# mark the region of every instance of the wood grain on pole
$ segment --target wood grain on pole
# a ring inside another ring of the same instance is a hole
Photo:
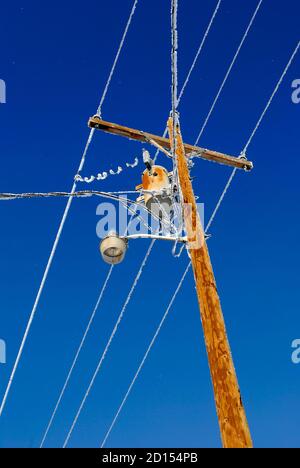
[[[228,448],[252,448],[252,442],[244,408],[242,402],[240,391],[227,336],[225,324],[212,266],[205,238],[204,230],[199,217],[191,181],[179,125],[176,129],[176,140],[177,144],[176,151],[179,178],[184,204],[184,217],[189,246],[189,252],[192,263],[198,299],[200,307],[200,312],[214,393],[223,447]],[[169,126],[170,142],[172,142],[172,119],[169,119]]]

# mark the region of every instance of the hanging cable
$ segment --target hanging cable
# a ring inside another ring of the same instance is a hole
[[[263,120],[279,89],[296,55],[300,48],[300,41],[296,47],[291,56],[271,95],[256,124],[253,131],[250,136],[241,154],[245,155],[251,142]],[[214,210],[207,226],[207,230],[212,223],[217,213],[232,182],[237,172],[237,168],[234,168],[230,175],[228,180],[222,193],[218,201]]]
[[[91,390],[97,376],[101,368],[102,364],[109,349],[113,339],[117,331],[129,303],[136,287],[141,276],[144,268],[146,264],[155,242],[155,240],[152,240],[146,254],[131,288],[120,313],[112,332],[97,366],[89,385],[87,390],[82,400],[78,410],[73,421],[70,429],[64,442],[63,448],[65,448],[67,445],[80,415],[87,398]]]
[[[20,346],[4,395],[0,407],[0,416],[2,415],[7,399],[14,377],[22,355],[23,351],[39,302],[42,293],[45,285],[52,262],[67,218],[73,199],[71,195],[67,202],[55,239],[37,294]],[[138,0],[135,0],[133,7],[130,14],[129,19],[127,24],[115,59],[102,96],[100,102],[98,109],[99,116],[112,78],[112,77],[121,51],[130,25]],[[95,129],[91,129],[79,166],[77,173],[80,174],[84,166],[86,156],[94,134]],[[71,194],[75,193],[77,184],[74,182],[71,190]]]
[[[257,6],[248,26],[239,45],[237,50],[231,63],[228,69],[223,81],[221,85],[214,101],[206,118],[198,136],[195,143],[195,147],[197,145],[205,129],[210,118],[219,98],[224,87],[230,74],[235,63],[238,57],[242,47],[247,37],[255,19],[260,8],[263,0],[260,0]]]
[[[167,317],[172,306],[182,286],[186,276],[191,266],[191,263],[189,263],[176,289],[166,310],[161,320],[142,360],[134,377],[131,382],[119,408],[118,409],[110,426],[101,444],[101,448],[103,448],[119,416],[137,379],[153,346]]]

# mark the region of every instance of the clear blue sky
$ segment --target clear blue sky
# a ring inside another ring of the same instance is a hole
[[[300,154],[299,128],[300,106],[291,102],[291,82],[300,76],[300,59],[298,55],[247,154],[256,166],[251,174],[239,173],[211,230],[212,238],[209,243],[233,354],[255,446],[300,446],[299,410],[300,367],[291,363],[291,341],[300,337],[299,254],[299,186]],[[2,3],[0,39],[1,48],[0,77],[7,82],[7,104],[0,106],[1,191],[31,191],[70,190],[88,133],[86,119],[95,112],[133,0],[100,1],[89,3],[81,1],[45,2],[17,1]],[[74,201],[0,425],[0,447],[34,447],[38,446],[67,372],[108,269],[100,259],[95,229],[97,198]],[[107,443],[107,447],[219,447],[220,440],[201,326],[191,273],[183,287],[129,399]],[[299,38],[299,1],[265,0],[215,111],[200,142],[202,146],[239,155]],[[107,429],[187,263],[186,255],[176,260],[171,256],[169,244],[157,243],[71,439],[70,447],[97,447]],[[1,203],[0,284],[0,337],[7,342],[7,365],[0,365],[0,395],[4,392],[66,201],[62,199],[24,200]],[[103,118],[162,134],[170,108],[170,0],[141,0],[103,108]],[[215,23],[180,106],[182,130],[186,140],[194,142],[258,0],[224,0]],[[125,262],[116,269],[47,441],[46,446],[61,446],[148,245],[146,241],[131,243]],[[182,83],[216,4],[216,0],[181,0],[179,11],[179,78]],[[84,175],[112,168],[141,154],[140,144],[97,133],[89,153]],[[199,160],[194,169],[194,189],[204,203],[208,218],[231,170]],[[132,189],[140,180],[141,166],[96,185],[103,190]]]

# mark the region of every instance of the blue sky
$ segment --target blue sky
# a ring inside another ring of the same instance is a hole
[[[299,256],[299,183],[300,157],[299,125],[300,105],[291,103],[292,81],[300,77],[300,58],[298,54],[247,154],[256,167],[250,174],[239,172],[211,229],[210,249],[232,350],[254,443],[258,447],[299,446],[299,399],[300,365],[291,364],[291,342],[300,337]],[[95,112],[132,4],[132,0],[90,3],[66,0],[47,4],[36,1],[7,3],[1,6],[1,57],[0,76],[7,84],[7,103],[0,106],[1,192],[70,190],[88,133],[86,122]],[[98,199],[75,199],[0,423],[0,447],[34,447],[38,446],[108,269],[99,256],[96,232]],[[220,439],[193,280],[190,273],[107,443],[107,447],[220,447]],[[204,146],[238,156],[299,39],[299,1],[265,0],[200,143]],[[186,255],[174,260],[167,244],[157,242],[137,289],[72,436],[70,447],[94,447],[99,446],[187,264]],[[66,199],[3,201],[0,206],[1,225],[0,264],[0,336],[7,344],[7,365],[0,365],[0,395],[5,389],[64,208]],[[170,0],[140,1],[102,111],[104,119],[162,134],[170,108]],[[182,132],[186,141],[194,142],[258,1],[224,0],[180,106]],[[132,242],[124,262],[115,271],[45,446],[60,448],[147,248],[147,241]],[[179,79],[182,84],[217,1],[180,0],[179,13]],[[84,176],[115,167],[141,154],[141,144],[97,132],[88,155]],[[198,160],[193,171],[195,189],[209,217],[231,169]],[[140,181],[141,166],[94,185],[100,190],[133,189]]]

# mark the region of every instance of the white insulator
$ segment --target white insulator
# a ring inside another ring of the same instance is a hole
[[[97,177],[97,180],[103,180],[107,178],[108,177],[108,173],[106,172],[102,172],[104,173],[99,173]]]
[[[136,157],[133,163],[130,163],[126,162],[126,167],[129,168],[134,168],[138,165],[139,161],[140,160]]]
[[[93,176],[89,177],[85,177],[84,179],[84,182],[89,183],[93,182],[95,179],[95,177]]]

